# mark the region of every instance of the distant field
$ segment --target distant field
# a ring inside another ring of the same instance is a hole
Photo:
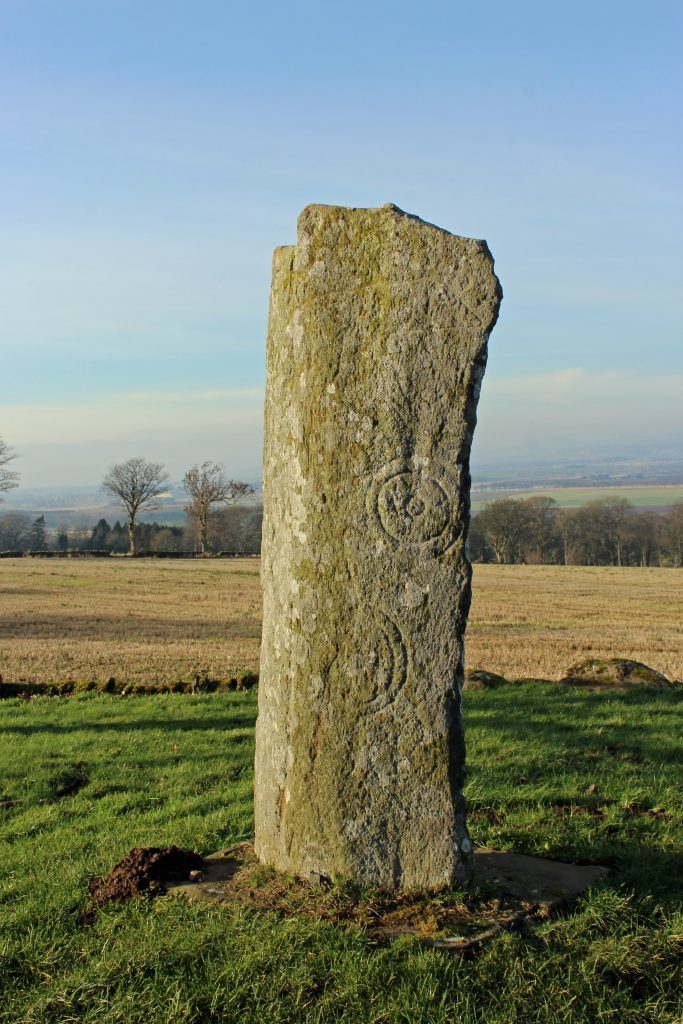
[[[22,677],[40,682],[72,679],[161,681],[190,678],[205,671],[221,677],[257,667],[260,641],[261,602],[258,559],[183,561],[142,559],[62,560],[17,559],[0,561],[0,672],[9,682]]]
[[[222,677],[258,668],[261,627],[261,602],[258,559],[179,561],[118,559],[103,561],[10,559],[0,561],[0,673],[6,681],[52,682],[74,680],[161,682],[191,680],[197,672]],[[570,664],[587,655],[631,657],[643,661],[672,678],[683,679],[683,572],[671,569],[482,565],[475,567],[473,604],[467,638],[467,666],[489,669],[513,678],[530,676],[556,680]]]
[[[468,626],[467,645],[467,666],[489,669],[512,678],[524,677],[559,678],[573,662],[588,656],[621,656],[639,660],[675,679],[683,679],[683,571],[673,569],[559,566],[475,565],[473,603]]]
[[[525,498],[541,495],[552,497],[562,508],[579,507],[593,501],[605,498],[625,498],[637,507],[665,507],[683,499],[683,484],[670,486],[590,487],[567,487],[554,489],[548,488],[526,491],[483,494],[474,490],[472,504],[473,511],[478,511],[488,502],[502,496],[508,497]]]

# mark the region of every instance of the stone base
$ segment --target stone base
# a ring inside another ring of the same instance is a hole
[[[521,902],[521,908],[511,914],[504,915],[500,920],[470,936],[455,935],[435,940],[434,946],[438,948],[466,948],[492,937],[503,929],[521,925],[524,921],[547,917],[553,910],[584,892],[607,875],[608,868],[597,865],[577,865],[525,855],[503,852],[483,848],[475,851],[475,885],[488,884]]]
[[[251,844],[243,843],[205,857],[206,867],[202,881],[167,884],[168,892],[191,900],[252,907],[256,911],[274,911],[286,916],[314,917],[336,923],[357,923],[378,941],[386,941],[401,935],[414,935],[436,948],[463,949],[477,945],[504,930],[546,917],[557,908],[605,878],[608,869],[601,866],[581,866],[529,856],[484,849],[475,850],[475,889],[472,895],[444,907],[443,891],[432,901],[429,893],[387,894],[383,912],[378,914],[375,899],[371,917],[366,918],[363,901],[345,893],[340,897],[319,877],[308,880],[294,879],[263,868],[257,863]]]
[[[496,851],[486,848],[475,850],[475,883],[489,882],[520,899],[536,903],[549,910],[578,895],[602,879],[609,871],[606,867],[594,865],[576,865],[532,856]]]

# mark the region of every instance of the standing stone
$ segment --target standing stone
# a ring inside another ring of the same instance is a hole
[[[268,337],[265,431],[263,560],[264,609],[255,776],[256,851],[260,860],[288,873],[346,878],[381,887],[433,887],[468,881],[473,858],[462,793],[465,753],[461,712],[463,640],[470,601],[471,568],[464,550],[469,516],[469,457],[489,334],[495,324],[502,294],[486,243],[453,235],[396,208],[358,209],[311,205],[299,217],[297,245],[275,250]]]

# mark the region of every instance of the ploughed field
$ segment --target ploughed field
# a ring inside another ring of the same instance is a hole
[[[0,559],[0,673],[6,682],[61,683],[67,681],[104,683],[112,677],[119,682],[158,683],[189,682],[197,675],[221,679],[258,669],[261,604],[258,559],[211,560],[108,560]],[[484,669],[514,679],[532,677],[553,680],[562,676],[570,665],[587,657],[625,657],[643,662],[674,680],[683,678],[683,572],[671,569],[475,565],[473,599],[467,638],[467,667]]]

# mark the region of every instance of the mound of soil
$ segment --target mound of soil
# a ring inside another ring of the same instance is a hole
[[[132,849],[120,860],[104,879],[94,879],[89,885],[89,891],[94,906],[101,906],[111,901],[123,901],[142,895],[152,897],[166,893],[166,882],[177,882],[189,880],[191,871],[201,871],[205,868],[204,860],[196,853],[173,846],[164,848],[153,847]]]
[[[589,658],[568,668],[566,675],[560,682],[572,685],[604,686],[622,688],[641,685],[659,687],[668,687],[673,684],[662,674],[640,662],[622,658]]]

